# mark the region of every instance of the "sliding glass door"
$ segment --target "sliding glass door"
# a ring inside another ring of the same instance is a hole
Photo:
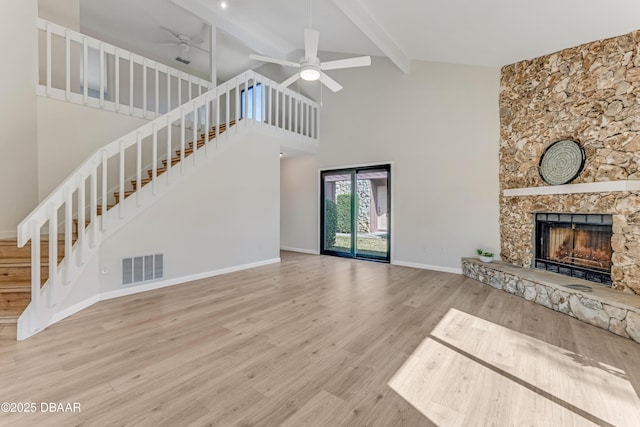
[[[323,254],[372,259],[383,261],[390,261],[390,244],[390,164],[381,166],[325,171],[321,172],[321,207],[321,238]]]

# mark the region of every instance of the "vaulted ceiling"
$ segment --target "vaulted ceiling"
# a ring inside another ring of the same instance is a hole
[[[129,49],[206,77],[209,73],[209,56],[193,49],[189,53],[192,63],[186,66],[176,62],[177,47],[162,45],[172,37],[160,27],[166,27],[177,33],[196,35],[204,29],[207,36],[202,48],[210,50],[208,30],[203,24],[213,24],[217,29],[217,45],[218,79],[223,80],[259,63],[248,61],[248,54],[252,52],[289,59],[303,48],[303,28],[308,26],[311,16],[312,26],[320,31],[320,51],[387,56],[403,71],[409,71],[411,59],[496,67],[539,56],[583,43],[626,33],[640,28],[640,0],[585,1],[581,0],[393,0],[226,0],[227,8],[222,10],[220,0],[81,0],[81,26],[83,30]]]

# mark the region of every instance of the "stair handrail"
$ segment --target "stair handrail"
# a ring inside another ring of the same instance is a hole
[[[220,139],[221,133],[225,132],[228,141],[230,126],[262,126],[271,127],[300,138],[304,142],[317,144],[319,139],[319,105],[314,101],[290,89],[281,89],[277,83],[253,71],[246,71],[232,79],[105,145],[90,156],[44,199],[17,227],[18,246],[22,247],[31,240],[32,275],[31,279],[32,303],[37,306],[42,303],[43,288],[47,290],[49,308],[55,305],[58,288],[63,276],[66,283],[70,283],[73,278],[69,271],[80,269],[72,266],[72,260],[83,266],[89,250],[99,245],[102,235],[111,226],[103,214],[98,222],[98,207],[105,213],[108,209],[107,185],[109,172],[108,161],[118,156],[118,173],[117,178],[119,193],[123,198],[126,184],[125,169],[126,149],[136,146],[136,188],[141,189],[143,141],[151,145],[152,185],[156,182],[160,161],[158,134],[161,129],[166,129],[166,155],[169,160],[174,149],[171,130],[179,123],[179,140],[180,159],[184,162],[186,145],[190,139],[194,142],[193,162],[197,162],[200,155],[196,142],[204,130],[204,148],[215,150],[209,130],[215,133],[216,145]],[[43,287],[40,278],[40,239],[42,228],[48,223],[48,252],[49,277]],[[65,253],[61,269],[66,269],[66,273],[58,275],[58,224],[60,220],[58,213],[63,208],[63,229],[61,234],[65,244]],[[72,246],[72,219],[77,219],[77,241]],[[118,206],[120,220],[126,217],[125,204],[121,200]],[[173,167],[170,160],[166,170],[168,183],[172,180]],[[143,203],[141,196],[142,191],[136,191],[136,198],[139,205]],[[246,90],[260,87],[261,97],[257,96],[257,90]],[[91,226],[86,225],[86,219],[90,219]],[[192,126],[187,128],[189,121]],[[102,188],[98,189],[99,181]]]
[[[45,33],[45,48],[40,50],[44,55],[44,63],[40,67],[44,75],[40,76],[36,91],[40,95],[146,118],[153,118],[169,111],[172,104],[178,106],[214,88],[214,83],[106,42],[37,17],[37,28]],[[98,53],[99,73],[97,77],[98,85],[98,96],[92,96],[88,84],[81,84],[90,73],[89,60],[75,58],[74,53],[83,58],[89,58],[90,49],[95,49]],[[113,55],[113,78],[111,79],[113,96],[107,99],[107,90],[109,81],[106,64],[108,55]],[[141,67],[142,95],[141,105],[136,106],[135,98],[141,89],[135,86],[137,67]],[[64,43],[64,47],[57,46],[56,51],[62,48],[64,55],[53,56],[55,38],[61,38]],[[127,79],[121,78],[120,65],[122,61],[128,62],[128,73]],[[54,77],[54,64],[56,70],[64,68],[64,83],[56,82],[62,79]],[[120,86],[125,80],[130,84],[123,100],[120,94],[125,91]],[[75,60],[81,67],[82,74],[73,72]],[[150,72],[153,76],[153,83],[148,80]],[[72,42],[80,45],[72,49]],[[172,100],[172,91],[177,92]]]

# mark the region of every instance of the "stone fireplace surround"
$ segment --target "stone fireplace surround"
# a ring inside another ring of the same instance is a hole
[[[506,66],[501,71],[501,87],[499,97],[500,121],[499,175],[500,191],[500,256],[503,262],[484,263],[472,258],[462,258],[463,274],[488,285],[568,315],[640,343],[640,30],[626,35],[589,43],[552,54]],[[532,268],[535,213],[611,214],[612,218],[612,288],[558,274]],[[548,186],[540,177],[538,167],[541,155],[550,144],[563,139],[577,141],[586,153],[585,165],[578,177],[567,185]],[[589,293],[571,288],[577,283],[593,288]]]
[[[531,267],[533,255],[534,214],[540,212],[611,214],[613,220],[612,255],[612,271],[613,289],[640,295],[640,165],[640,30],[626,35],[590,43],[545,56],[503,67],[501,74],[500,107],[500,235],[502,260],[515,266]],[[586,152],[585,168],[571,184],[550,187],[539,177],[538,168],[540,156],[549,145],[561,139],[575,140]]]
[[[542,270],[515,266],[497,261],[486,263],[474,258],[462,258],[463,275],[495,288],[575,318],[587,323],[640,343],[640,296],[612,290],[610,288],[583,280]],[[587,290],[579,289],[580,286],[586,286]]]

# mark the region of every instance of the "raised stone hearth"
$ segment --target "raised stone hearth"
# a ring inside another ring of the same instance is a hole
[[[509,263],[525,267],[532,266],[534,214],[539,212],[612,214],[613,223],[611,275],[614,289],[640,294],[640,194],[637,183],[640,178],[640,30],[627,35],[590,43],[552,54],[503,67],[501,74],[500,107],[500,219],[501,259]],[[551,189],[540,177],[538,167],[541,155],[550,144],[563,139],[575,140],[584,150],[586,158],[582,172],[569,185],[584,192],[572,192],[570,186],[538,192],[531,189]]]
[[[474,258],[462,258],[463,275],[495,288],[565,314],[623,337],[632,339],[640,344],[640,296],[621,292],[591,282],[540,270],[519,267],[501,262],[484,263]],[[580,290],[581,285],[589,287],[591,291]]]

